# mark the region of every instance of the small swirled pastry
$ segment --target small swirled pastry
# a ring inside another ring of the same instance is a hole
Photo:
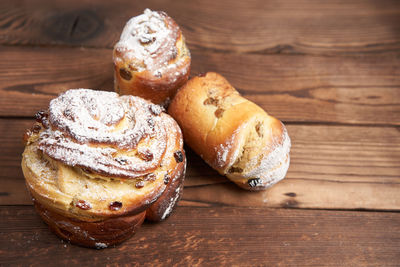
[[[163,220],[168,216],[181,194],[185,172],[186,162],[181,131],[176,122],[158,106],[138,97],[132,96],[120,96],[113,92],[96,91],[87,89],[73,89],[66,92],[51,101],[48,110],[37,114],[37,121],[25,136],[26,145],[22,160],[22,167],[27,186],[34,200],[35,206],[41,216],[51,229],[64,239],[80,245],[100,248],[119,243],[132,235],[145,218],[155,221]]]
[[[180,89],[171,103],[168,110],[169,114],[175,118],[183,132],[185,142],[211,166],[221,174],[226,176],[242,188],[253,190],[260,190],[272,185],[284,178],[288,169],[290,158],[289,154],[291,142],[285,127],[279,120],[269,115],[259,106],[243,97],[232,87],[227,80],[217,73],[210,72],[201,77],[195,77],[190,80]]]
[[[152,101],[157,104],[165,104],[173,97],[177,90],[188,80],[190,69],[191,57],[180,28],[173,19],[168,16],[165,12],[153,11],[146,9],[144,13],[129,20],[124,28],[119,41],[114,48],[113,57],[115,72],[115,91],[121,94],[129,94],[139,96]]]

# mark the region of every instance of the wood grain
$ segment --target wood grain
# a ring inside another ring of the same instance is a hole
[[[47,108],[50,100],[55,97],[60,93],[71,88],[89,88],[106,89],[111,90],[113,86],[112,56],[110,50],[75,49],[33,48],[23,49],[25,48],[4,47],[0,51],[0,57],[2,60],[0,63],[0,96],[1,116],[27,116],[31,117],[38,111]]]
[[[337,211],[285,210],[234,208],[230,207],[206,208],[178,207],[172,216],[162,223],[154,224],[145,223],[133,238],[119,246],[99,251],[77,247],[63,242],[50,232],[31,206],[0,207],[0,265],[41,265],[45,263],[52,265],[101,265],[114,264],[140,266],[224,266],[241,265],[252,266],[256,265],[279,266],[396,266],[400,259],[400,213],[349,212]]]
[[[286,0],[212,1],[157,0],[141,1],[43,0],[39,1],[1,0],[0,6],[0,266],[120,265],[151,266],[399,266],[400,260],[400,0],[367,1],[363,0]],[[243,95],[286,123],[292,141],[291,164],[286,178],[270,189],[256,193],[241,190],[209,167],[187,147],[188,167],[183,198],[170,218],[159,224],[145,223],[133,238],[119,246],[100,251],[78,247],[63,242],[51,233],[35,212],[25,186],[20,164],[23,149],[22,134],[31,126],[35,112],[47,107],[50,99],[70,88],[89,88],[113,90],[112,49],[128,19],[141,13],[146,7],[167,12],[181,26],[192,55],[192,75],[213,70],[224,75]]]
[[[400,130],[394,127],[323,126],[319,125],[287,125],[292,141],[291,164],[286,178],[282,181],[268,190],[258,193],[250,192],[240,189],[206,165],[202,160],[189,149],[187,149],[188,167],[183,198],[180,204],[186,206],[218,205],[264,207],[316,208],[321,209],[363,209],[386,210],[400,210],[400,137]],[[2,187],[0,194],[0,205],[21,204],[32,204],[26,191],[20,166],[21,154],[24,148],[21,140],[24,130],[32,126],[32,120],[0,119],[0,141],[3,145],[3,152],[0,157],[0,176]]]
[[[284,121],[305,122],[353,123],[381,125],[400,125],[400,53],[375,54],[359,56],[337,56],[333,57],[301,55],[258,55],[223,53],[195,49],[192,53],[192,75],[208,71],[216,71],[222,74],[246,97],[255,102],[274,116]],[[0,51],[0,91],[0,116],[32,116],[39,110],[48,106],[48,102],[59,93],[70,88],[92,88],[106,90],[113,90],[113,75],[111,49],[55,48],[25,48],[3,47]]]
[[[356,123],[380,125],[400,125],[400,54],[370,55],[345,57],[341,56],[330,57],[303,55],[255,55],[199,52],[193,51],[193,73],[204,72],[212,70],[220,73],[247,98],[258,104],[269,113],[284,121],[293,121],[343,123]]]
[[[188,202],[222,204],[224,205],[305,208],[332,209],[377,209],[400,210],[400,204],[400,145],[400,132],[398,128],[386,127],[373,128],[363,127],[303,125],[288,125],[289,134],[292,139],[291,164],[286,178],[269,189],[258,193],[243,191],[225,179],[225,181],[214,171],[209,168],[196,156],[192,153],[188,153],[188,178],[185,184],[184,200]]]
[[[18,0],[1,1],[0,12],[0,43],[10,45],[54,45],[111,48],[118,39],[122,29],[128,19],[141,13],[147,7],[156,10],[163,10],[176,20],[181,27],[191,48],[196,47],[216,50],[267,54],[272,53],[285,53],[342,54],[366,52],[378,52],[400,49],[400,3],[395,0],[367,1],[361,0],[352,1],[338,0],[323,2],[312,0],[292,0],[282,1],[278,0],[222,1],[205,0],[198,4],[193,4],[189,1],[168,1],[154,0],[143,2],[119,1],[92,1],[88,0],[54,1],[48,0],[37,2]]]

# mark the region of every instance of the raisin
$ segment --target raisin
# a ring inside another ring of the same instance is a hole
[[[66,109],[66,111],[65,109],[63,113],[64,115],[64,116],[70,120],[75,121],[75,119],[71,110],[70,109]]]
[[[142,150],[138,151],[139,158],[140,158],[145,161],[147,162],[153,160],[153,154],[150,150],[146,149],[144,150]]]
[[[151,173],[147,174],[144,178],[144,180],[149,181],[154,181],[156,179],[156,175],[154,173]]]
[[[177,163],[183,162],[183,153],[179,150],[174,152],[174,157]]]
[[[259,178],[253,178],[251,179],[250,180],[249,178],[248,183],[250,187],[254,187],[261,186],[262,184],[262,180]]]
[[[121,165],[126,165],[128,162],[128,160],[124,158],[115,158],[115,162],[116,161]]]
[[[171,177],[167,174],[165,174],[164,179],[164,184],[167,185],[168,184]]]
[[[41,129],[41,126],[39,124],[35,124],[32,129],[33,134],[34,133],[38,133]]]
[[[35,118],[37,122],[42,122],[43,117],[44,118],[47,118],[48,116],[48,114],[46,113],[47,112],[42,110],[40,111],[35,114]]]
[[[138,181],[137,183],[136,181],[135,187],[139,189],[144,187],[144,181]]]
[[[121,68],[119,72],[121,77],[126,80],[128,80],[128,81],[132,79],[132,75],[129,71],[124,68]]]
[[[79,208],[84,210],[88,210],[92,208],[91,204],[90,203],[85,201],[86,200],[78,200],[77,204],[76,202],[75,205],[75,206]]]
[[[162,108],[161,107],[157,105],[152,104],[149,106],[149,110],[150,110],[152,114],[157,116],[162,112]]]
[[[113,211],[116,211],[122,208],[122,203],[118,201],[113,201],[115,202],[111,202],[109,205],[109,209]]]
[[[43,111],[40,111],[35,114],[35,118],[37,122],[40,122],[43,126],[44,128],[48,129],[49,127],[48,115],[47,112],[42,110]]]

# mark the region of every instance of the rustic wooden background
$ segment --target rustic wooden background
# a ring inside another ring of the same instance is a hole
[[[0,265],[103,265],[110,264],[187,266],[204,265],[256,265],[396,266],[400,264],[400,1],[394,0],[323,0],[175,1],[129,1],[47,0],[39,1],[1,0],[0,8]],[[183,198],[173,215],[163,223],[155,224],[145,223],[133,238],[119,246],[100,251],[78,247],[63,242],[51,233],[35,212],[26,190],[20,166],[23,133],[32,123],[35,112],[46,107],[50,99],[66,89],[78,87],[113,90],[112,48],[127,20],[143,11],[146,7],[167,12],[181,26],[192,54],[192,74],[208,71],[216,71],[222,74],[244,95],[284,122],[292,139],[291,165],[285,180],[264,192],[252,193],[241,190],[207,166],[188,148],[188,170]]]

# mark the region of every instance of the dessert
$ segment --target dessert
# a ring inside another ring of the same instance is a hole
[[[185,142],[212,167],[241,187],[250,190],[259,190],[267,188],[284,178],[289,167],[291,142],[285,127],[279,120],[269,115],[259,106],[243,97],[232,87],[227,80],[217,73],[210,72],[204,75],[192,78],[179,90],[169,106],[168,112],[178,123],[182,130]]]
[[[186,165],[186,161],[181,131],[176,122],[158,106],[138,97],[132,96],[120,96],[116,93],[83,89],[74,89],[67,91],[51,101],[48,110],[38,112],[36,116],[37,121],[25,135],[26,146],[22,157],[22,167],[27,186],[33,198],[36,209],[52,230],[62,238],[83,246],[102,248],[119,243],[131,236],[145,219],[160,221],[167,217],[181,195]]]
[[[146,9],[144,13],[129,20],[123,30],[119,42],[115,45],[113,53],[115,84],[115,91],[123,95],[128,94],[139,96],[149,100],[157,104],[167,105],[169,101],[174,95],[177,89],[183,85],[187,80],[189,76],[191,59],[189,51],[185,43],[185,40],[179,27],[173,19],[168,16],[165,12],[153,11]]]

